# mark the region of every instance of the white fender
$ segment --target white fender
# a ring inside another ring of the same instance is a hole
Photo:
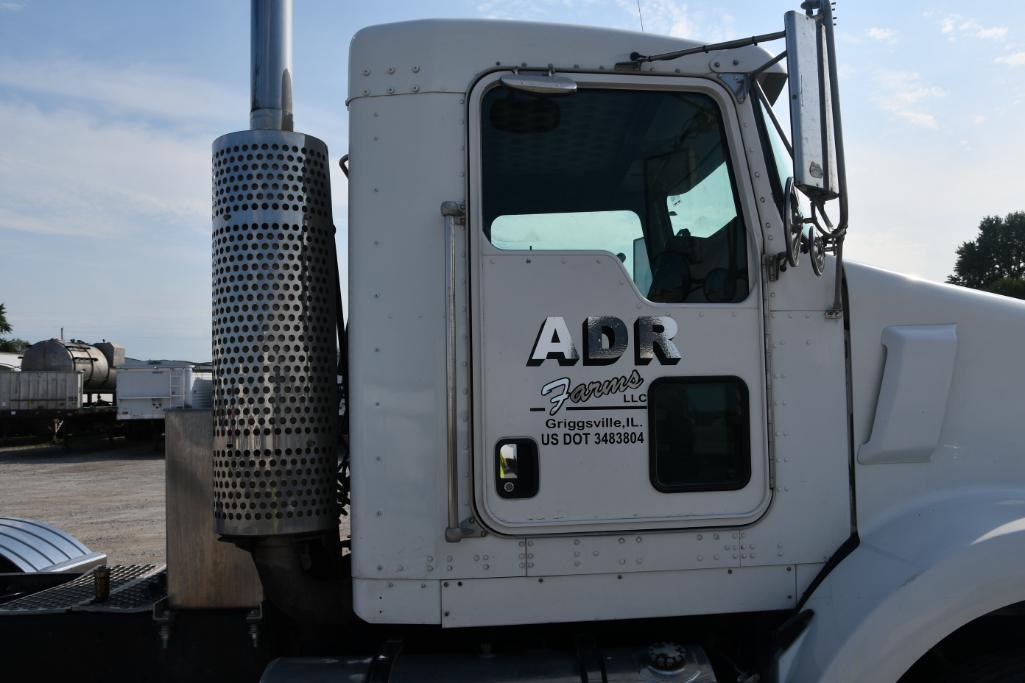
[[[1025,490],[978,490],[903,507],[901,513],[862,536],[860,545],[837,566],[814,591],[804,607],[815,611],[806,631],[779,657],[777,680],[799,682],[894,681],[940,640],[968,622],[1002,607],[1025,600]]]

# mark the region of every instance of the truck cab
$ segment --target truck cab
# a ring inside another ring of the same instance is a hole
[[[846,190],[835,183],[842,160],[839,119],[809,133],[806,120],[827,121],[830,107],[801,109],[807,91],[836,92],[835,64],[796,74],[791,12],[787,40],[790,82],[779,60],[756,44],[702,49],[698,43],[603,29],[509,22],[421,21],[366,28],[354,37],[350,55],[349,293],[350,317],[353,595],[355,612],[368,622],[440,624],[442,628],[767,612],[793,616],[805,630],[777,650],[781,680],[895,680],[937,644],[977,620],[1025,599],[1012,564],[982,558],[1025,553],[1017,521],[1022,501],[1020,367],[1003,362],[1025,338],[1022,303],[895,274],[842,260]],[[780,96],[789,100],[794,135],[784,131],[771,109]],[[824,201],[840,198],[842,230],[821,213]],[[976,585],[1004,586],[987,592],[957,588],[969,566]],[[794,199],[795,177],[808,201]]]
[[[421,21],[368,28],[354,36],[350,57],[349,275],[352,413],[353,563],[355,610],[365,621],[474,626],[790,609],[852,530],[852,514],[844,317],[826,315],[833,300],[835,260],[827,259],[823,278],[804,266],[772,280],[765,264],[783,248],[784,196],[790,161],[768,109],[784,88],[783,68],[772,64],[750,80],[746,78],[773,57],[756,45],[623,68],[631,52],[650,54],[699,46],[664,37],[580,27],[481,21]]]

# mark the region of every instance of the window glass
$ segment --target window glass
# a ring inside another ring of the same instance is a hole
[[[499,86],[486,93],[482,101],[482,175],[484,232],[497,248],[546,250],[599,249],[618,255],[643,295],[655,302],[733,302],[745,299],[749,291],[746,230],[738,210],[734,172],[730,164],[721,113],[713,99],[703,94],[660,91],[582,89],[572,95],[542,95]]]
[[[760,98],[755,98],[761,120],[761,127],[766,143],[766,156],[773,182],[773,192],[782,211],[782,201],[786,180],[793,175],[792,158],[769,113]],[[774,168],[775,173],[771,173]]]
[[[667,196],[667,207],[674,234],[687,229],[693,237],[709,238],[725,225],[736,218],[736,209],[732,202],[727,203],[723,201],[723,197],[732,197],[732,186],[726,165],[722,164],[687,193]]]
[[[595,211],[589,212],[551,213],[498,216],[491,225],[491,242],[498,248],[516,250],[607,250],[617,255],[636,282],[651,281],[650,271],[645,254],[643,260],[635,258],[635,244],[638,239],[643,245],[643,230],[640,219],[634,211]]]
[[[662,378],[654,382],[649,390],[650,460],[650,481],[661,492],[732,490],[743,488],[750,479],[749,413],[747,388],[743,381],[736,377],[716,378],[693,377],[689,378]]]

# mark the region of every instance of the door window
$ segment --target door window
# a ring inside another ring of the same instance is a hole
[[[635,258],[635,243],[643,243],[643,229],[639,216],[632,211],[593,211],[587,212],[550,213],[497,216],[491,226],[491,241],[497,248],[522,250],[606,250],[616,254],[636,283],[650,282],[651,275],[645,252],[642,258]]]
[[[745,383],[737,377],[691,377],[665,378],[653,382],[648,395],[649,422],[651,426],[649,475],[652,485],[661,492],[732,490],[743,488],[750,480],[749,423],[748,393]]]
[[[734,174],[730,162],[720,110],[712,98],[704,94],[661,91],[582,89],[571,95],[541,95],[499,86],[486,93],[482,102],[482,153],[484,232],[494,245],[502,249],[567,250],[606,250],[618,256],[641,293],[652,301],[668,303],[715,303],[743,301],[750,291],[746,231],[739,213]]]

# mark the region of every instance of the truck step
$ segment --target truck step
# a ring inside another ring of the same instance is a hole
[[[95,568],[63,584],[21,597],[0,605],[0,616],[19,614],[56,614],[70,612],[132,613],[150,611],[156,603],[166,597],[166,566],[147,564],[109,566],[109,598],[98,602],[96,592],[96,574],[104,568]]]

